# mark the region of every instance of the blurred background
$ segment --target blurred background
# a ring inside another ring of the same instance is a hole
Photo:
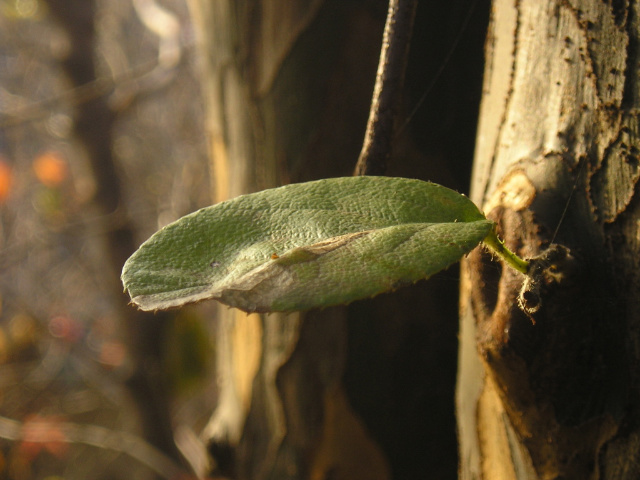
[[[186,479],[190,478],[371,479],[456,479],[457,473],[454,391],[457,353],[457,270],[453,267],[432,280],[376,299],[301,316],[249,316],[208,303],[167,313],[144,314],[130,307],[119,280],[121,266],[138,245],[159,228],[189,212],[231,196],[287,183],[352,174],[363,137],[388,2],[384,0],[307,0],[293,3],[263,0],[0,0],[0,479]],[[419,3],[394,154],[387,174],[431,180],[464,192],[469,183],[482,75],[482,51],[490,5],[489,0]]]
[[[171,430],[180,432],[186,443],[195,438],[209,415],[216,387],[208,372],[212,356],[211,325],[196,308],[181,310],[181,322],[168,322],[164,316],[147,322],[126,303],[119,280],[119,268],[135,247],[161,226],[210,202],[201,99],[194,75],[193,34],[185,1],[109,0],[0,0],[0,478],[23,479],[118,478],[175,478],[180,469],[171,439]],[[201,405],[194,389],[209,398]]]

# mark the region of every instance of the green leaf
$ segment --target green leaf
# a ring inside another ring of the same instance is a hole
[[[493,226],[466,197],[439,185],[412,179],[367,176],[329,179],[285,186],[235,198],[190,214],[157,232],[132,255],[123,268],[122,280],[134,303],[144,310],[164,309],[213,298],[248,312],[291,311],[341,304],[368,297],[426,278],[454,263],[471,250],[489,234]]]

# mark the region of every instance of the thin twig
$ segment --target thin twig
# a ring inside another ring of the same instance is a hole
[[[355,170],[355,175],[383,175],[390,157],[392,142],[399,102],[403,86],[410,40],[417,6],[417,0],[390,0],[384,32],[380,57],[368,121],[362,149]]]

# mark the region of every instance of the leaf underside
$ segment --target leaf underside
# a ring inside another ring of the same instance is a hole
[[[123,268],[122,281],[134,304],[144,310],[160,310],[208,299],[214,299],[249,312],[294,311],[346,303],[378,294],[428,277],[454,263],[480,243],[493,226],[466,197],[439,185],[417,180],[386,177],[345,177],[285,186],[235,198],[190,214],[158,231],[131,256]]]

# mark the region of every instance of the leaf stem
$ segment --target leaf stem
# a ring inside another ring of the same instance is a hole
[[[527,275],[529,270],[529,262],[521,258],[507,248],[502,240],[498,238],[496,231],[494,227],[483,241],[484,245],[486,246],[500,257],[509,266],[519,272]]]

